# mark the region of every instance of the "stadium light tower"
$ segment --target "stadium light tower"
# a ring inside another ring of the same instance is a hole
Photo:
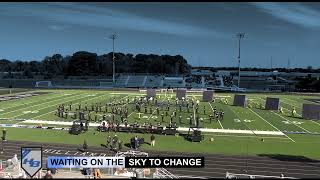
[[[108,38],[112,39],[113,43],[113,51],[112,55],[113,67],[113,84],[115,84],[115,63],[114,48],[114,43],[116,38],[117,40],[117,36],[115,32],[114,34],[110,35],[110,37]]]
[[[239,33],[235,36],[237,36],[239,45],[238,48],[239,48],[238,51],[239,49],[238,54],[238,88],[240,88],[240,43],[242,38],[243,40],[245,33]]]

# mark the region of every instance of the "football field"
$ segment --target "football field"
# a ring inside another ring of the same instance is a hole
[[[134,98],[145,97],[145,92],[132,91],[73,90],[38,90],[33,92],[42,92],[43,94],[36,96],[4,101],[0,101],[0,114],[1,124],[29,125],[40,124],[46,127],[46,122],[51,122],[50,126],[56,125],[57,127],[70,126],[57,123],[60,122],[71,122],[77,119],[76,114],[86,106],[93,110],[86,117],[93,123],[100,123],[103,118],[112,119],[111,106],[121,108],[128,107],[128,119],[129,124],[136,122],[140,124],[149,123],[155,125],[159,123],[164,126],[168,126],[171,118],[180,129],[189,129],[190,118],[194,121],[198,115],[207,140],[213,136],[216,140],[223,139],[221,146],[225,146],[229,142],[229,146],[235,144],[240,145],[249,141],[258,141],[262,138],[266,139],[269,149],[272,141],[275,146],[281,146],[281,149],[285,148],[283,143],[288,144],[288,150],[294,154],[302,153],[303,146],[308,147],[310,152],[310,157],[319,157],[320,144],[318,140],[320,136],[320,122],[316,120],[306,120],[301,118],[303,103],[317,104],[317,101],[311,101],[308,99],[317,99],[316,96],[293,95],[279,94],[246,94],[248,98],[249,104],[248,108],[232,106],[234,93],[215,93],[216,98],[215,102],[202,102],[202,93],[187,93],[187,101],[199,100],[200,102],[198,111],[194,108],[179,107],[176,103],[175,93],[157,93],[157,101],[162,105],[157,112],[154,102],[144,103],[141,107],[140,113],[135,110]],[[264,110],[266,97],[276,97],[280,98],[281,105],[283,112]],[[224,118],[219,120],[215,119],[210,120],[209,115],[213,113],[214,109],[224,112]],[[218,147],[218,142],[207,149],[211,152],[213,148],[217,151],[235,153],[236,150],[231,148],[225,151],[225,147]],[[63,104],[68,110],[68,116],[60,117],[56,114],[58,106]],[[163,142],[169,145],[163,145],[164,150],[172,149],[171,142]],[[28,133],[14,136],[17,140],[23,136],[28,140]],[[266,145],[257,145],[257,152],[251,152],[255,154]],[[116,121],[120,121],[120,114],[113,117]],[[201,148],[194,147],[192,151],[201,151]],[[292,117],[292,108],[296,110],[296,114]],[[296,144],[291,147],[301,147],[294,149],[290,149],[290,144]],[[64,132],[60,132],[61,136],[69,136]],[[204,146],[208,146],[208,142],[201,142]],[[182,142],[181,147],[188,146]],[[169,139],[175,137],[165,137],[163,139]],[[17,135],[22,130],[16,130]],[[74,142],[81,143],[83,139]],[[98,110],[92,107],[101,107]],[[165,108],[169,105],[169,111]],[[122,136],[128,138],[126,134]],[[173,142],[178,142],[175,138]],[[280,147],[274,147],[276,150]],[[37,132],[33,130],[29,132]],[[58,133],[54,133],[56,137]]]

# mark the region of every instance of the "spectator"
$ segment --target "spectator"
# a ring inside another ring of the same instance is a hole
[[[123,141],[119,140],[118,145],[118,150],[122,150],[122,142]]]
[[[48,170],[43,178],[46,179],[53,179],[53,177],[50,170]]]
[[[52,169],[50,169],[51,173],[54,175],[59,171],[55,168]]]
[[[155,146],[155,136],[152,134],[150,138],[151,140],[151,146]]]
[[[6,136],[7,130],[5,129],[4,128],[2,132],[3,132],[2,140],[5,141],[6,141]]]
[[[83,125],[82,121],[81,123],[80,121],[80,130],[83,131],[84,130]]]
[[[85,168],[83,169],[84,175],[90,176],[92,171],[91,170],[90,168]]]
[[[84,140],[83,147],[83,151],[86,152],[88,148],[88,146],[86,140]]]
[[[137,150],[139,145],[139,141],[138,136],[135,136],[134,141],[134,149]]]
[[[94,169],[94,178],[96,179],[100,179],[101,178],[101,174],[100,169]]]

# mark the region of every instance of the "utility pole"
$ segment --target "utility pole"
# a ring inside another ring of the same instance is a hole
[[[110,38],[111,39],[113,40],[113,51],[112,55],[113,67],[113,83],[115,86],[115,63],[114,48],[114,42],[116,38],[117,40],[117,37],[116,33],[115,33],[111,35]]]
[[[238,48],[239,51],[238,52],[238,88],[240,88],[240,42],[242,38],[243,40],[245,33],[238,33],[237,36],[239,45],[238,46],[239,50]]]
[[[288,62],[287,67],[288,71],[290,68],[290,58],[288,58]]]
[[[273,60],[271,55],[270,64],[270,69],[272,72],[273,66]]]

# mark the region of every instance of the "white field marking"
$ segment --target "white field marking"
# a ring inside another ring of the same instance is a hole
[[[241,119],[238,115],[233,109],[232,111],[232,107],[231,109],[229,106],[227,106],[236,116],[238,119]],[[253,130],[249,129],[250,131],[255,132]],[[247,126],[244,127],[247,128]]]
[[[304,130],[309,133],[311,132],[306,129],[298,125],[299,124],[291,123],[298,127]],[[290,120],[289,120],[286,118],[278,114],[273,112],[272,110],[271,112],[284,119],[290,122],[292,121]]]
[[[45,115],[53,112],[57,110],[55,108],[55,110],[47,112],[48,113],[41,114],[37,116],[30,118],[32,119]],[[103,95],[101,96],[97,96],[93,98],[82,101],[80,102],[85,102],[91,100],[101,97],[105,96],[107,95]],[[78,100],[83,98],[84,97],[80,98],[74,99],[67,101],[66,101],[63,103],[68,102]],[[58,104],[53,104],[55,105],[48,106],[44,108],[41,109],[43,109],[53,106],[57,105]],[[74,103],[76,104],[72,104],[75,105],[80,104],[78,103]],[[85,97],[87,97],[86,95]],[[41,110],[40,108],[39,110]]]
[[[52,106],[59,104],[59,103],[56,104],[47,106],[43,108],[37,109],[38,111]],[[13,118],[25,115],[26,114],[18,114],[18,115],[10,117],[11,118]],[[75,98],[77,99],[72,99],[74,100],[83,99],[81,98]],[[71,97],[73,98],[78,96],[82,96],[80,95],[76,95],[76,96]],[[66,97],[68,98],[64,98],[67,99],[72,98],[70,97]],[[73,100],[68,100],[70,101],[65,101],[68,102]],[[50,101],[51,104],[53,101]],[[61,102],[61,99],[57,99],[60,100]],[[53,100],[56,101],[58,100]],[[32,107],[34,106],[29,106]],[[17,109],[20,110],[22,109]],[[27,108],[29,108],[28,106]],[[24,107],[23,109],[25,109]]]
[[[293,102],[297,104],[297,103],[301,103],[296,100],[289,99],[284,97],[284,99],[288,99],[286,100]],[[303,99],[302,98],[302,100],[303,100]]]
[[[127,97],[129,97],[129,95],[125,96],[121,98],[118,100],[112,102],[112,103],[115,102],[119,102],[123,99]],[[133,101],[129,101],[129,102],[121,106],[122,107],[130,103],[131,102]],[[107,107],[105,105],[100,108],[102,108]]]
[[[127,116],[129,117],[135,112],[133,111]]]
[[[2,115],[14,112],[24,110],[22,109],[26,109],[32,107],[39,106],[44,104],[51,103],[57,101],[61,101],[60,97],[59,99],[47,102],[41,103],[36,105],[30,106],[23,108],[18,109],[13,111],[11,111],[4,113],[0,114]],[[78,95],[67,97],[65,99],[73,97],[83,95],[81,94],[79,95]],[[16,117],[18,116],[13,116]]]
[[[145,94],[141,93],[131,93],[127,92],[129,93],[110,93],[108,94],[115,95],[124,95],[122,94],[129,95],[137,95],[138,96],[139,95],[140,96]]]
[[[147,122],[149,120],[156,111],[155,109],[149,117],[148,116]]]
[[[281,101],[281,102],[290,106],[292,106],[298,109],[303,109],[299,107],[285,102],[286,101]],[[292,112],[290,110],[284,107],[282,108],[289,110],[287,111]],[[303,115],[296,113],[300,116],[301,116]]]
[[[314,123],[315,123],[320,126],[320,123],[317,122],[313,120],[309,120],[312,121]]]
[[[280,131],[259,131],[245,130],[229,129],[215,129],[201,128],[199,129],[203,132],[209,132],[220,133],[243,134],[250,134],[273,135],[277,135],[281,136],[286,135]],[[176,129],[179,131],[189,131],[189,128],[186,128],[180,127]]]
[[[222,129],[224,129],[219,119],[218,121]],[[208,101],[208,103],[210,106],[212,110],[213,113],[213,107],[212,106]]]
[[[193,108],[194,114],[193,112],[194,116],[194,123],[197,124],[195,115],[195,113],[196,115],[194,106],[193,104]],[[193,97],[193,101],[196,99],[194,98],[196,97],[192,96]]]
[[[189,178],[202,179],[216,178],[218,179],[220,177],[204,177],[206,176],[202,177],[198,176],[194,176],[188,175],[190,176],[182,175],[175,175],[178,176],[180,178],[184,179],[184,178],[188,179]]]
[[[294,140],[285,134],[276,127],[270,123],[265,119],[255,112],[249,108],[249,110],[259,117],[260,118],[266,122],[280,132],[292,141],[295,142]]]
[[[254,131],[254,133],[252,131],[248,130],[241,130],[223,129],[213,129],[201,128],[199,129],[203,132],[224,133],[239,134],[256,134],[267,135],[282,136],[285,135],[281,132],[273,131]],[[72,125],[73,122],[69,121],[49,121],[32,119],[28,119],[23,122],[24,123],[29,123],[33,124],[38,123],[44,124],[61,125]],[[188,132],[189,130],[189,128],[185,127],[180,127],[176,129],[179,131],[183,131]],[[98,126],[101,124],[99,123],[90,123],[89,126]],[[125,126],[123,125],[122,125],[120,126]]]
[[[263,100],[261,101],[266,101],[266,99],[263,99],[260,97],[257,98]]]
[[[289,105],[297,108],[300,109],[299,107],[288,103],[284,101],[281,101],[282,103],[287,104]],[[285,98],[283,99],[287,99],[287,100],[289,99]]]
[[[284,107],[281,108],[288,110],[290,113],[291,111],[290,110]],[[300,115],[298,116],[302,117],[302,115],[298,113],[295,114]],[[287,104],[287,103],[286,102],[286,104]]]
[[[128,100],[130,101],[120,107],[124,107],[124,106],[129,104],[129,103],[134,101],[135,100],[130,100],[132,101]],[[121,97],[119,101],[124,98],[127,97],[128,99],[129,95],[126,96],[122,98]]]
[[[19,103],[18,105],[8,107],[4,108],[2,108],[3,110],[16,107],[19,106],[21,106],[21,104],[24,105],[26,105],[40,101],[38,100],[34,100],[36,101],[31,101],[28,103]],[[53,99],[61,97],[64,97],[62,96],[58,96],[54,97],[50,97],[43,100],[46,100]],[[2,114],[4,114],[16,111],[15,109],[14,111],[10,111],[5,113]],[[48,102],[43,102],[46,103]],[[28,106],[31,107],[33,106]],[[21,108],[24,109],[26,108]],[[19,110],[21,110],[20,108]]]
[[[231,98],[231,96],[215,96],[218,98]]]
[[[123,99],[127,97],[129,97],[129,95],[125,96],[121,98],[118,100],[112,102],[112,103],[115,102],[119,102]],[[105,108],[107,106],[105,105],[103,106],[101,106],[101,108]],[[128,104],[128,103],[125,104],[121,106],[122,107]],[[104,95],[103,94],[103,96],[104,96]],[[100,97],[101,97],[101,96],[100,95]],[[129,102],[130,104],[130,101]],[[77,104],[78,104],[78,103],[77,102]]]
[[[214,137],[215,136],[230,137],[240,137],[238,138],[244,137],[259,138],[267,138],[280,139],[284,139],[288,140],[288,138],[284,137],[278,137],[264,136],[250,136],[244,135],[240,136],[236,135],[233,135],[229,134],[231,135],[217,134],[202,134],[205,135],[209,135]]]
[[[39,112],[40,111],[23,111],[24,114],[31,114],[29,113],[34,114],[35,114]]]
[[[80,102],[85,102],[90,101],[94,99],[103,97],[109,95],[107,94],[100,96],[96,96],[93,98],[82,101]],[[49,112],[33,117],[34,118],[30,118],[32,119],[43,116],[44,115],[51,113],[57,110],[54,110]],[[129,96],[126,96],[121,98],[117,101],[119,101],[124,98]],[[72,106],[79,104],[79,101],[78,103],[72,104]],[[82,98],[77,98],[80,99]],[[69,102],[68,100],[67,102]],[[104,105],[103,107],[105,107]]]
[[[248,108],[253,114],[257,116],[261,119],[263,120],[275,129],[281,132],[283,131],[281,131],[269,122],[265,119],[255,112],[250,108]]]
[[[21,104],[20,102],[18,105],[11,106],[4,108],[1,109],[3,110],[16,107],[19,106],[21,106]],[[38,100],[34,100],[36,101],[28,101],[28,103],[21,103],[24,105],[26,105],[40,101]],[[46,100],[53,99],[59,97],[64,97],[62,96],[58,96],[56,97],[51,97],[43,99],[39,100],[42,101],[40,100]],[[61,95],[59,94],[52,94],[55,95]],[[35,97],[40,97],[38,96],[37,96]],[[48,95],[50,95],[49,93]]]

